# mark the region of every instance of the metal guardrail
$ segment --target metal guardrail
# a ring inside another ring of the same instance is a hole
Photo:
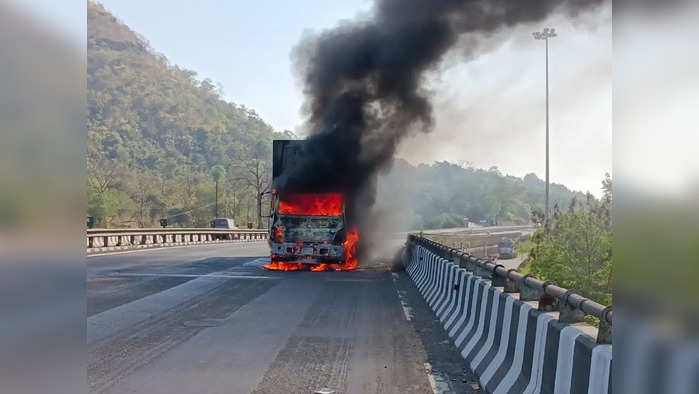
[[[556,310],[560,312],[559,321],[566,323],[582,322],[586,314],[596,317],[600,321],[597,338],[597,343],[611,343],[612,335],[612,308],[602,305],[575,292],[558,286],[551,281],[542,281],[529,274],[525,275],[514,269],[507,269],[502,265],[486,259],[477,258],[465,252],[438,243],[423,237],[410,234],[407,242],[423,246],[440,256],[481,277],[491,279],[494,286],[503,287],[505,292],[514,293],[520,292],[520,301],[539,301],[539,310],[552,311]]]
[[[154,247],[175,246],[213,242],[266,240],[268,233],[266,229],[225,229],[203,228],[126,228],[124,229],[86,229],[86,244],[88,252],[97,252]]]

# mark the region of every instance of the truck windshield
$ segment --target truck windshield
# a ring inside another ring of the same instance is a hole
[[[278,211],[280,215],[324,216],[341,216],[343,213],[343,196],[339,193],[292,193],[288,192],[280,195]]]

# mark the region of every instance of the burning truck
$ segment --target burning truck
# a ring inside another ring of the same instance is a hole
[[[333,270],[337,271],[352,270],[357,267],[356,246],[359,236],[358,230],[348,223],[346,195],[337,187],[326,185],[321,189],[306,190],[301,186],[279,181],[303,159],[305,140],[273,140],[273,186],[271,202],[269,243],[271,254],[270,263],[263,267],[270,270],[293,271],[301,270],[320,271]]]

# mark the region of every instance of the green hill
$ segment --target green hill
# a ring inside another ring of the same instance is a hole
[[[208,79],[199,80],[194,72],[169,64],[166,58],[153,50],[146,40],[119,21],[99,4],[88,2],[87,100],[88,104],[88,214],[95,217],[99,226],[152,226],[162,217],[171,217],[171,221],[181,225],[206,225],[212,214],[213,203],[211,168],[220,164],[226,171],[220,194],[220,215],[255,222],[256,196],[268,177],[271,140],[280,136],[251,109],[224,101],[218,88]]]
[[[399,159],[395,160],[389,173],[379,179],[376,212],[383,213],[395,212],[389,226],[407,229],[426,229],[456,227],[463,226],[465,217],[472,222],[494,225],[517,224],[525,224],[536,218],[531,218],[532,210],[539,210],[543,212],[545,197],[545,182],[532,173],[522,178],[502,174],[495,166],[487,170],[461,166],[447,162],[438,162],[430,165],[424,164],[414,166],[403,160]],[[553,183],[550,187],[550,202],[552,211],[562,212],[568,210],[572,204],[579,206],[592,196],[570,190],[562,185]]]

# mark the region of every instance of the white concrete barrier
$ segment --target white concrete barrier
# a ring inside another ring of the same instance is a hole
[[[411,257],[406,271],[437,317],[469,367],[479,378],[482,387],[489,393],[587,393],[602,394],[611,393],[612,346],[596,343],[595,339],[580,328],[581,324],[565,324],[558,321],[558,312],[546,312],[537,310],[537,301],[520,302],[518,293],[504,293],[502,288],[493,286],[492,282],[456,266],[420,245],[412,245]]]
[[[156,228],[154,229],[87,229],[86,234],[86,245],[88,254],[92,254],[123,250],[158,247],[178,246],[196,244],[250,240],[266,240],[268,235],[267,230],[247,229],[223,229],[201,228]]]

